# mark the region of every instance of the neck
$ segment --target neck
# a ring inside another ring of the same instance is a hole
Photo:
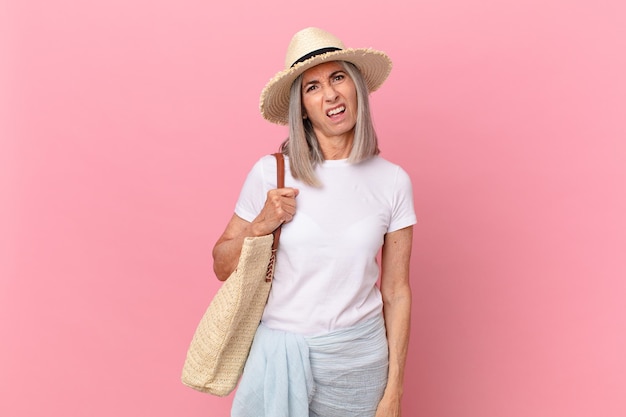
[[[328,137],[317,135],[320,146],[325,160],[334,160],[347,159],[349,156],[353,146],[354,134],[352,131],[343,135],[338,136]]]

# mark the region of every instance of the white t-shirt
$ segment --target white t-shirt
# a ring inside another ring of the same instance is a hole
[[[416,223],[410,178],[402,168],[378,156],[358,164],[349,164],[347,160],[328,160],[316,167],[316,174],[323,184],[321,188],[311,187],[292,177],[289,170],[288,158],[285,158],[285,186],[300,189],[296,200],[296,213],[292,221],[283,225],[277,256],[274,281],[262,320],[270,328],[307,335],[317,335],[352,326],[379,314],[382,309],[382,298],[376,283],[380,274],[376,257],[383,243],[384,235]],[[259,160],[247,176],[234,212],[245,221],[253,221],[264,206],[268,190],[276,188],[276,159],[269,154]]]

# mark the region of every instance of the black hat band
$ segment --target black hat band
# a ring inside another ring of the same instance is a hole
[[[311,52],[303,56],[296,61],[290,66],[293,67],[297,64],[305,61],[313,57],[330,52],[341,50],[341,48],[333,47],[328,47],[326,48],[322,48]]]

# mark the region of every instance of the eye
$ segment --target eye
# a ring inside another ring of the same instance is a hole
[[[317,85],[315,84],[311,84],[305,88],[305,92],[307,93],[311,91],[312,91],[317,88]]]
[[[343,74],[338,74],[333,77],[333,81],[338,82],[338,81],[342,81],[345,77],[345,75]]]

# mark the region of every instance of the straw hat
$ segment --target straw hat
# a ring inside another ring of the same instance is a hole
[[[392,63],[389,57],[385,53],[368,48],[354,49],[346,49],[343,43],[335,36],[319,28],[309,27],[298,32],[293,36],[287,50],[285,61],[285,69],[277,73],[265,86],[260,96],[260,111],[264,118],[273,123],[284,125],[288,123],[289,96],[292,82],[301,74],[308,69],[324,62],[341,60],[353,63],[361,71],[370,92],[374,91],[381,86],[391,71]]]

